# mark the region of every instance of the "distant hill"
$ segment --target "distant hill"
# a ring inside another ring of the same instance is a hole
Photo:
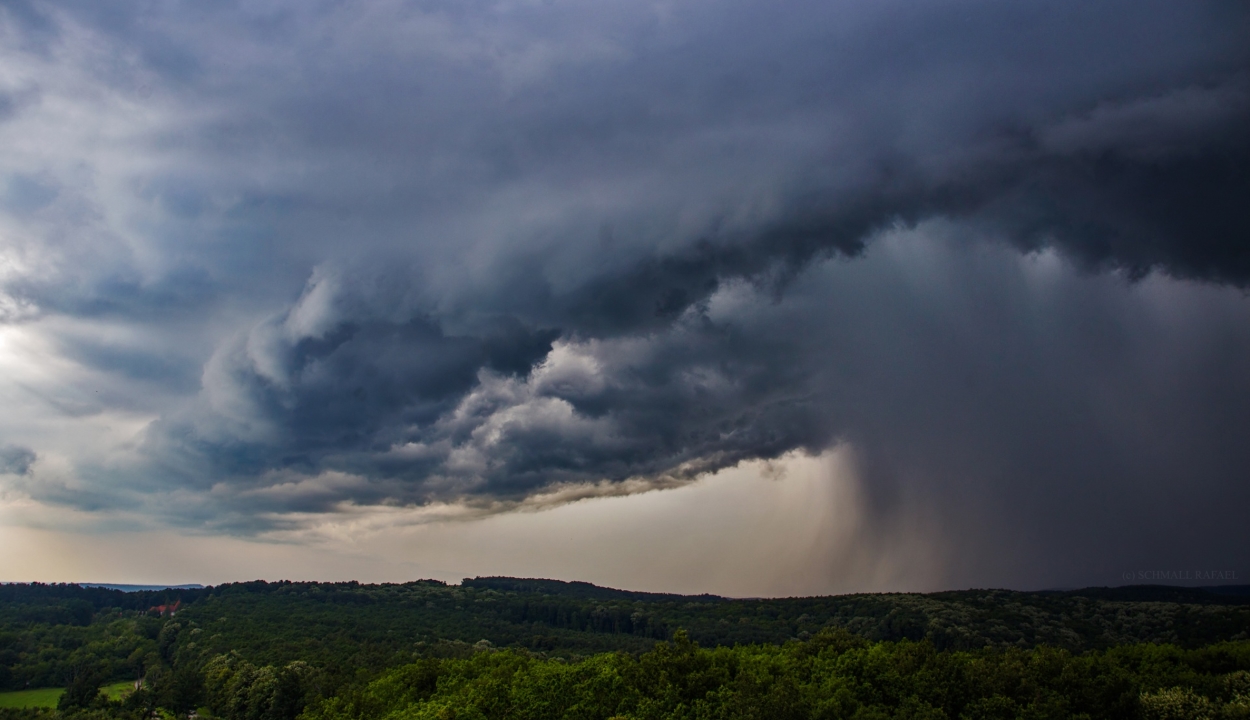
[[[76,583],[85,588],[100,588],[118,590],[124,592],[156,591],[170,589],[201,589],[205,587],[201,584],[161,585],[110,584],[102,583]]]
[[[1053,594],[1071,597],[1083,597],[1122,602],[1166,602],[1196,604],[1241,605],[1250,604],[1250,585],[1203,587],[1186,587],[1155,585],[1086,588],[1077,590],[1059,591]]]
[[[1005,592],[1025,595],[1093,598],[1123,602],[1170,602],[1196,604],[1250,604],[1250,585],[1203,587],[1189,587],[1158,585],[1133,585],[1125,586],[1025,592],[995,589],[989,590],[946,591],[926,594],[929,598],[958,597],[970,592]],[[588,582],[490,576],[463,579],[461,586],[521,593],[533,593],[577,598],[610,600],[669,601],[728,602],[761,600],[756,598],[736,599],[707,594],[692,596],[673,594],[629,591],[597,586]],[[881,596],[911,595],[906,593],[886,593]]]
[[[604,587],[581,581],[565,581],[546,579],[532,579],[497,576],[489,577],[465,578],[460,586],[494,590],[505,592],[552,595],[585,599],[608,600],[670,601],[723,601],[727,598],[709,594],[690,596],[675,594],[628,591]]]

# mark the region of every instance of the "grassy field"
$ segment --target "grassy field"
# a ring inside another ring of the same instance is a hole
[[[36,689],[18,691],[0,692],[0,708],[55,708],[64,690],[63,688],[40,688]],[[101,693],[112,700],[121,699],[133,691],[134,681],[122,681],[101,687]]]
[[[111,700],[119,700],[130,694],[134,689],[134,681],[122,681],[100,687],[101,693]]]
[[[64,688],[41,688],[37,689],[5,692],[0,692],[0,708],[35,708],[39,707],[54,708],[63,692]]]

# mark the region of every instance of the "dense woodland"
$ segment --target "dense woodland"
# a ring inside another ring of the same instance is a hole
[[[170,718],[190,713],[230,720],[397,720],[401,718],[1105,718],[1250,718],[1250,595],[1245,587],[1214,590],[1148,587],[1033,593],[994,590],[749,600],[627,592],[558,581],[479,577],[456,586],[433,581],[385,585],[253,582],[199,589],[131,592],[68,585],[0,584],[0,690],[65,686],[59,710],[0,710],[0,720],[81,720]],[[106,701],[95,689],[118,680],[141,680],[142,689],[121,701]],[[176,615],[154,608],[179,603]]]

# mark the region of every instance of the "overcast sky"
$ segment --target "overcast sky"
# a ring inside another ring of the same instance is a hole
[[[756,0],[103,2],[2,0],[0,13],[0,427],[0,580],[191,582],[283,578],[389,580],[495,574],[559,577],[644,589],[753,595],[998,586],[1029,588],[1118,584],[1158,571],[1194,574],[1196,585],[1250,579],[1250,11],[1244,2],[889,0],[762,2]]]

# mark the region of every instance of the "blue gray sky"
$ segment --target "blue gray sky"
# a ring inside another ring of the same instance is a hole
[[[982,586],[1039,587],[1115,584],[1154,570],[1250,574],[1250,441],[1250,10],[1241,2],[752,1],[634,2],[49,2],[3,0],[0,10],[0,534],[15,551],[0,559],[2,579],[175,582],[291,577],[396,580],[481,573],[543,575],[649,589],[748,594]],[[159,545],[160,561],[122,559]]]

